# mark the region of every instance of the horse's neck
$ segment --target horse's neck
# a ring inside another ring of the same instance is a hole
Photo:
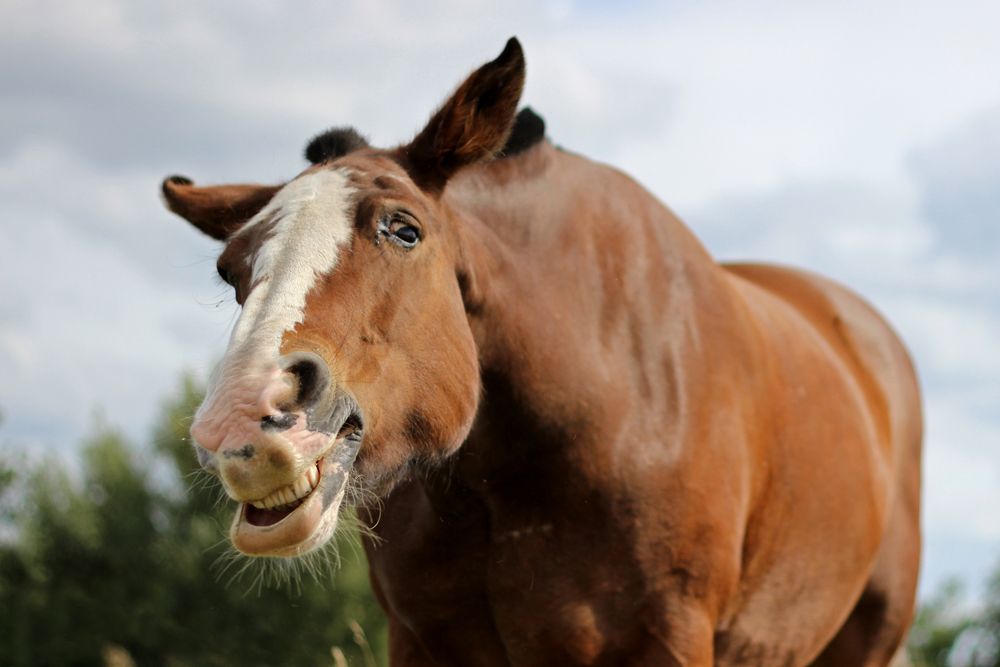
[[[535,175],[533,182],[506,184],[497,192],[485,192],[480,182],[478,200],[467,199],[472,215],[461,226],[460,242],[470,324],[479,349],[485,395],[469,446],[504,448],[508,457],[520,456],[509,437],[503,446],[505,432],[524,447],[571,448],[600,456],[601,441],[613,441],[627,416],[630,397],[677,391],[678,377],[668,377],[670,355],[678,359],[691,351],[693,330],[698,328],[693,304],[699,294],[716,290],[719,270],[688,230],[648,193],[618,172],[545,147],[549,164]]]

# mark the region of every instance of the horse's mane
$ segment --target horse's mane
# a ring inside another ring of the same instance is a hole
[[[545,121],[529,107],[523,107],[517,115],[509,137],[500,153],[500,157],[509,157],[519,154],[543,140],[545,135]]]
[[[342,156],[369,145],[366,139],[352,127],[348,126],[332,128],[321,133],[312,138],[307,145],[304,154],[307,160],[313,164],[319,164]]]
[[[367,141],[355,128],[348,126],[342,126],[329,129],[313,137],[307,145],[304,154],[309,163],[317,164],[341,157],[353,151],[370,146]],[[529,107],[524,107],[517,115],[508,139],[498,155],[500,159],[514,156],[530,148],[544,139],[546,122]]]

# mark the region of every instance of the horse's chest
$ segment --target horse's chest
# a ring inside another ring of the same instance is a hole
[[[406,532],[390,532],[372,557],[379,585],[399,619],[414,633],[423,647],[442,664],[472,662],[469,650],[493,655],[484,664],[600,664],[610,649],[632,641],[643,598],[639,577],[632,571],[623,541],[610,538],[598,529],[582,531],[573,524],[542,518],[497,524],[467,516],[458,522],[432,520],[411,503],[397,516],[389,503],[379,528],[407,525]]]
[[[565,508],[551,515],[494,525],[485,570],[485,585],[494,623],[514,664],[620,664],[623,657],[648,640],[643,619],[647,614],[648,595],[646,574],[638,564],[635,543],[596,507],[589,510],[589,522]]]
[[[518,664],[595,664],[611,645],[617,645],[630,631],[631,623],[639,611],[641,595],[636,595],[637,581],[620,562],[616,568],[605,550],[590,548],[563,549],[558,543],[555,525],[542,523],[508,531],[502,542],[493,546],[486,579],[494,622],[510,657]]]

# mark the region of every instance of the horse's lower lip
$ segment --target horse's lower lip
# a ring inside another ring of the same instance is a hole
[[[305,546],[316,532],[322,521],[325,510],[321,501],[324,480],[321,474],[320,483],[299,506],[290,511],[261,510],[248,503],[241,503],[230,531],[232,542],[238,550],[249,555],[266,556],[291,556],[298,555],[308,550]]]

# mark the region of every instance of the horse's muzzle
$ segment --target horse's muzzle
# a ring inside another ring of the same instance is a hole
[[[364,420],[361,408],[349,392],[331,380],[331,371],[320,355],[299,350],[263,364],[237,354],[225,358],[213,375],[205,402],[199,410],[191,430],[199,460],[205,469],[219,476],[228,495],[241,503],[230,532],[235,546],[246,553],[257,555],[293,555],[305,552],[326,540],[335,525],[338,509],[345,496],[349,475],[363,439]]]

